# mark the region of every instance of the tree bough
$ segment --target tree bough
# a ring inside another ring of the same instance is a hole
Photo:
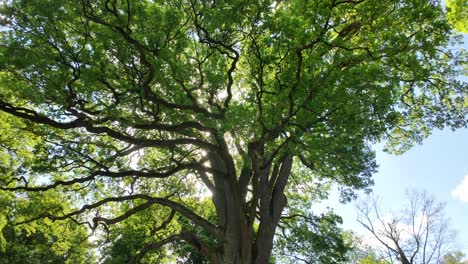
[[[98,1],[18,0],[1,4],[0,59],[0,118],[5,121],[1,133],[6,139],[15,135],[33,138],[25,148],[17,148],[15,141],[0,139],[0,156],[14,157],[18,163],[1,163],[0,190],[21,194],[57,192],[78,205],[72,208],[51,211],[46,207],[30,221],[45,217],[52,220],[71,219],[94,228],[100,223],[111,228],[146,214],[171,214],[167,219],[153,219],[157,227],[128,261],[140,261],[148,253],[170,244],[184,243],[213,263],[269,263],[275,247],[277,227],[281,226],[283,238],[295,233],[287,227],[304,228],[306,219],[320,221],[321,217],[311,216],[310,197],[326,197],[324,186],[336,183],[342,187],[344,200],[352,198],[354,189],[369,188],[376,168],[371,143],[387,140],[389,149],[395,151],[404,150],[427,136],[434,127],[466,127],[466,84],[457,81],[463,59],[448,49],[452,32],[439,2],[419,0],[393,1],[300,1],[142,1],[116,0]],[[343,255],[331,254],[321,262],[337,263]],[[295,259],[315,259],[302,251]],[[330,222],[338,222],[337,218],[323,216]]]

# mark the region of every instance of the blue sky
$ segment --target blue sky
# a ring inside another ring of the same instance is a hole
[[[468,200],[463,201],[458,197],[454,197],[452,193],[463,181],[466,175],[468,180],[468,129],[453,131],[448,129],[433,131],[432,135],[425,140],[422,145],[418,145],[401,155],[388,154],[381,151],[382,146],[376,146],[377,152],[377,161],[380,165],[379,172],[374,175],[375,184],[372,191],[382,199],[382,213],[403,209],[405,200],[405,190],[410,189],[425,190],[434,196],[436,201],[446,203],[445,214],[450,220],[450,227],[457,232],[457,247],[468,255]],[[343,227],[361,234],[366,231],[360,227],[357,221],[356,209],[353,203],[343,205],[337,203],[337,195],[332,195],[330,204],[338,214],[342,216],[344,221]],[[466,184],[463,194],[468,194],[468,184]]]
[[[430,136],[420,145],[416,145],[408,151],[401,155],[394,155],[383,152],[383,144],[375,145],[377,163],[379,164],[379,170],[374,176],[375,185],[373,187],[373,193],[381,197],[382,213],[396,212],[404,208],[405,200],[405,191],[409,189],[425,190],[434,197],[436,201],[445,203],[445,216],[450,219],[449,226],[457,232],[456,243],[457,248],[461,250],[468,256],[468,128],[453,131],[449,129],[441,130],[434,130]],[[344,205],[339,203],[337,193],[333,193],[328,201],[323,203],[334,208],[335,212],[343,217],[343,228],[353,230],[360,234],[365,234],[366,230],[359,225],[355,206],[352,202]],[[468,51],[468,34],[463,34],[463,44],[454,48],[462,48]],[[463,81],[468,82],[468,76],[460,76]],[[360,198],[365,198],[365,194],[361,194]]]

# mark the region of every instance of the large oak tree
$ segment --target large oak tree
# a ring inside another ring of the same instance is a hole
[[[70,219],[94,229],[99,226],[109,228],[139,216],[151,227],[143,246],[131,260],[137,261],[150,252],[166,245],[186,244],[213,263],[267,263],[271,255],[276,231],[281,227],[284,237],[293,234],[287,227],[308,228],[304,222],[314,218],[307,201],[320,194],[323,184],[334,182],[340,184],[345,200],[353,195],[352,190],[370,186],[376,166],[371,144],[386,139],[391,150],[403,150],[427,136],[432,128],[466,126],[466,86],[455,80],[464,58],[447,50],[452,34],[440,2],[425,0],[384,1],[376,0],[206,1],[188,0],[160,1],[14,0],[5,2],[1,8],[0,51],[0,113],[16,120],[12,125],[18,133],[30,133],[39,138],[27,149],[35,159],[28,161],[7,144],[1,147],[18,161],[15,168],[1,174],[1,189],[21,196],[34,191],[45,196],[57,192],[76,203],[73,208],[43,208],[29,221],[45,218],[55,221]],[[211,202],[201,207],[197,200],[209,196]]]

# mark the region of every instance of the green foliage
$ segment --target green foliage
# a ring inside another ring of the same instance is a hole
[[[459,31],[464,33],[468,33],[468,2],[464,0],[446,0],[445,2],[447,10],[448,10],[448,19],[455,29]]]
[[[452,251],[454,252],[450,252],[445,255],[444,255],[443,259],[442,264],[466,264],[468,263],[468,259],[466,259],[466,255],[463,252],[459,251]]]
[[[348,248],[338,227],[339,217],[331,213],[321,215],[314,213],[312,203],[326,198],[328,189],[335,183],[340,187],[343,202],[354,198],[356,189],[368,189],[372,184],[371,174],[377,169],[372,143],[387,141],[387,150],[399,153],[420,142],[435,128],[467,126],[466,84],[458,81],[466,55],[449,50],[453,35],[444,10],[439,2],[426,0],[308,1],[301,0],[279,1],[163,1],[13,0],[1,2],[0,12],[0,183],[9,217],[0,217],[0,226],[9,231],[7,220],[27,221],[22,230],[0,235],[0,250],[8,250],[8,239],[37,233],[36,243],[46,243],[63,220],[88,224],[89,229],[107,236],[111,244],[103,246],[107,263],[119,263],[137,255],[144,262],[185,261],[231,263],[236,256],[238,261],[264,263],[270,259],[272,240],[276,251],[325,263],[332,263],[345,258]],[[51,250],[65,252],[73,239],[54,244]],[[273,239],[277,227],[285,228],[284,237]],[[151,233],[152,227],[162,224],[165,228]],[[167,224],[160,216],[171,218]]]
[[[0,233],[1,241],[0,263],[9,264],[19,264],[28,263],[32,264],[43,263],[94,263],[96,259],[93,251],[92,246],[88,240],[89,236],[86,228],[70,220],[53,222],[47,219],[29,221],[37,216],[37,210],[44,210],[48,206],[44,203],[64,204],[61,199],[56,200],[52,197],[46,202],[42,200],[40,196],[12,197],[7,193],[0,191],[0,203],[2,206],[0,210],[1,220]],[[19,224],[24,221],[27,223]]]
[[[5,251],[0,254],[0,263],[11,264],[16,264],[28,263],[33,264],[46,262],[47,263],[67,263],[71,264],[78,263],[96,263],[96,256],[91,252],[91,245],[85,241],[87,238],[87,231],[80,227],[73,227],[74,223],[49,224],[38,222],[41,227],[36,230],[16,228],[10,225],[4,227],[2,232],[6,242]]]
[[[319,216],[309,215],[298,215],[291,219],[286,220],[284,224],[287,228],[282,228],[275,241],[277,248],[275,257],[282,263],[298,263],[298,261],[302,261],[306,263],[337,263],[346,260],[346,254],[351,248],[343,241],[342,232],[338,225],[342,223],[341,218],[332,212],[328,212]]]
[[[103,263],[108,264],[127,263],[142,248],[148,243],[157,242],[159,238],[163,238],[182,229],[189,230],[197,235],[204,241],[209,244],[214,244],[215,240],[210,234],[194,225],[189,221],[174,214],[169,209],[162,207],[154,206],[146,210],[133,215],[124,222],[112,226],[108,229],[101,242],[103,258]],[[194,264],[199,264],[208,263],[206,259],[190,246],[183,243],[177,243],[171,246],[152,251],[145,255],[140,263],[173,263],[176,261],[183,263]],[[209,200],[205,200],[197,203],[194,201],[186,201],[187,205],[193,206],[193,209],[209,219],[215,217],[215,213]],[[129,208],[119,208],[124,212]]]
[[[378,258],[376,253],[371,246],[367,245],[359,235],[351,231],[344,231],[343,234],[343,242],[347,245],[348,249],[346,253],[346,260],[338,263],[349,264],[393,264],[392,262],[383,258]]]
[[[360,260],[359,264],[393,264],[390,261],[386,260],[378,260],[375,255],[376,254],[372,253],[370,255],[365,258],[361,260]]]
[[[29,263],[34,264],[43,262],[52,263],[88,263],[96,260],[91,245],[88,240],[88,232],[86,228],[70,220],[62,221],[51,221],[47,219],[36,219],[40,215],[65,210],[70,210],[70,205],[64,202],[64,197],[58,192],[46,192],[42,195],[35,193],[29,193],[15,194],[0,190],[0,263],[11,264]],[[31,170],[40,171],[43,166],[42,154],[44,150],[41,145],[41,137],[32,133],[26,123],[0,112],[0,129],[2,133],[0,137],[0,175],[2,182],[8,182],[14,187],[12,179],[20,175],[28,174],[30,182],[46,180],[46,177],[35,178],[33,173],[29,174]]]

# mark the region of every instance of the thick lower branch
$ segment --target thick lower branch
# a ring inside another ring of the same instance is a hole
[[[89,210],[95,209],[108,203],[115,202],[119,202],[142,199],[148,202],[141,207],[152,205],[150,204],[157,204],[169,207],[193,222],[194,224],[199,226],[217,238],[222,238],[222,234],[220,229],[205,219],[183,205],[165,198],[152,197],[147,195],[141,194],[134,195],[117,197],[111,197],[103,199],[93,204],[84,205],[81,209],[65,214],[61,216],[56,216],[49,213],[43,214],[39,216],[29,220],[17,224],[23,224],[27,223],[43,218],[48,218],[52,220],[63,220],[68,219],[81,214]]]
[[[31,187],[25,186],[18,186],[9,188],[7,187],[0,187],[1,190],[14,191],[20,190],[37,192],[42,191],[46,191],[55,188],[59,186],[70,186],[77,183],[83,183],[91,181],[95,179],[96,177],[101,176],[112,178],[119,178],[131,176],[135,176],[141,178],[166,178],[171,176],[181,171],[191,169],[201,171],[221,174],[221,172],[212,169],[204,166],[198,163],[189,163],[187,164],[182,164],[172,169],[165,172],[150,171],[136,170],[131,170],[115,172],[110,171],[106,170],[101,170],[93,172],[87,177],[77,178],[71,180],[65,181],[60,180],[48,185],[42,186]]]
[[[179,145],[194,145],[206,149],[217,150],[217,147],[212,144],[199,139],[191,138],[179,138],[168,140],[161,140],[141,138],[135,137],[125,134],[104,126],[96,126],[90,121],[83,118],[78,118],[70,122],[58,122],[42,115],[37,112],[30,109],[20,107],[16,107],[11,104],[4,102],[0,100],[0,110],[18,117],[24,119],[40,124],[44,124],[59,129],[70,129],[83,128],[87,130],[88,132],[96,134],[105,134],[112,138],[135,145],[149,147],[169,148]]]

